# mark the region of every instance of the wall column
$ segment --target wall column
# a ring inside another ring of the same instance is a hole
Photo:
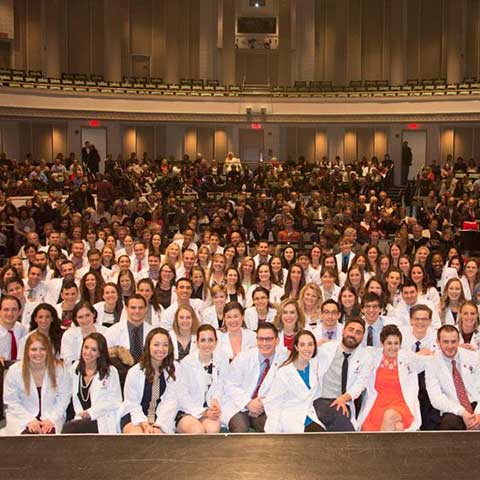
[[[117,7],[117,0],[104,0],[104,10],[106,13],[104,17],[104,24],[105,34],[104,39],[105,51],[104,55],[105,61],[105,80],[110,81],[121,81],[122,77],[122,46],[121,23],[116,16],[112,14]]]
[[[44,0],[43,4],[44,36],[44,48],[42,58],[42,68],[44,76],[59,78],[62,72],[61,57],[61,47],[63,43],[62,34],[63,30],[62,26],[64,17],[64,0]]]
[[[400,85],[404,84],[406,80],[405,75],[405,52],[406,30],[406,4],[405,0],[397,0],[389,4],[390,8],[390,14],[388,19],[389,23],[388,29],[390,33],[390,76],[389,80],[391,85]]]
[[[236,19],[235,10],[235,0],[223,0],[223,16],[222,20],[223,26],[222,51],[223,82],[225,85],[236,84],[236,60],[235,37],[235,23]]]
[[[279,0],[279,68],[278,81],[279,85],[288,86],[292,85],[291,70],[291,45],[292,41],[291,22],[291,0]]]
[[[464,28],[465,23],[464,18],[466,14],[466,4],[465,0],[446,0],[447,30],[447,83],[459,83],[463,80],[464,74],[464,45],[465,43]]]

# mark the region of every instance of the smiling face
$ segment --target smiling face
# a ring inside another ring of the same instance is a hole
[[[284,306],[282,312],[281,318],[285,329],[289,331],[293,331],[298,320],[298,313],[296,308],[294,304],[291,303]]]
[[[400,338],[396,335],[388,335],[383,344],[383,352],[385,357],[390,358],[396,358],[400,349],[401,343]]]
[[[467,303],[462,306],[460,311],[461,317],[461,321],[462,331],[467,334],[473,332],[478,326],[478,319],[479,315],[476,306]]]
[[[82,358],[87,366],[96,364],[97,361],[100,356],[99,348],[97,342],[91,338],[87,338],[84,342],[82,348]]]
[[[459,346],[459,335],[457,331],[441,331],[439,339],[439,345],[442,352],[444,356],[451,359],[455,357],[457,353]]]
[[[231,310],[224,314],[224,322],[228,332],[232,333],[237,332],[241,329],[243,321],[243,316],[240,310],[235,308]]]
[[[314,339],[309,334],[303,334],[299,337],[297,346],[293,347],[298,351],[298,358],[303,361],[307,362],[313,357],[315,350],[315,344]]]
[[[217,341],[213,332],[208,330],[200,331],[197,343],[198,344],[198,348],[201,354],[209,356],[213,354],[217,344]]]
[[[42,309],[38,310],[35,318],[35,322],[37,323],[38,330],[43,333],[48,335],[49,329],[51,324],[53,320],[52,315],[50,311],[46,309]]]
[[[36,339],[30,346],[28,352],[29,361],[32,366],[43,366],[46,364],[47,356],[47,349],[45,345],[41,342]]]
[[[451,301],[457,301],[460,299],[462,292],[462,285],[460,281],[456,280],[454,280],[449,283],[446,289],[446,294]]]
[[[169,350],[169,343],[168,338],[165,334],[161,333],[156,333],[152,338],[150,342],[149,349],[150,356],[152,360],[160,364],[161,364],[163,360],[167,357]]]
[[[191,330],[193,323],[193,319],[192,315],[190,311],[184,308],[180,308],[177,313],[177,321],[180,331],[191,331]]]

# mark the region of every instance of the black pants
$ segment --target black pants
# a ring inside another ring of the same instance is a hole
[[[314,422],[305,427],[304,432],[307,433],[312,433],[325,432],[325,429],[317,423]]]
[[[68,422],[64,424],[62,431],[63,434],[93,434],[98,433],[98,425],[96,420],[94,421],[90,419],[80,419],[74,420]]]
[[[319,419],[325,426],[327,432],[343,432],[356,431],[349,418],[342,413],[341,410],[337,411],[336,408],[330,407],[331,403],[336,399],[317,398],[314,402],[314,408]]]
[[[418,376],[419,384],[419,392],[418,397],[420,405],[421,414],[422,422],[420,430],[425,431],[437,430],[439,426],[441,420],[439,411],[432,406],[426,389],[425,380],[425,372],[421,372]]]
[[[228,426],[230,432],[235,433],[245,433],[249,432],[250,428],[254,429],[256,432],[263,433],[266,420],[266,416],[264,413],[257,417],[252,417],[248,415],[248,412],[239,412],[230,419]]]
[[[466,426],[462,416],[459,416],[452,413],[446,413],[441,416],[438,428],[440,430],[466,430]],[[474,402],[471,404],[473,412],[477,406],[477,402]]]

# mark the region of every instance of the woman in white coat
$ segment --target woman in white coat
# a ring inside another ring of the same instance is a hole
[[[246,305],[250,307],[253,303],[253,291],[259,286],[264,287],[269,293],[269,300],[271,304],[276,305],[281,302],[281,298],[285,293],[283,288],[275,284],[272,270],[270,264],[260,264],[256,270],[254,277],[255,282],[248,290],[246,296]]]
[[[269,292],[263,287],[259,286],[252,292],[253,306],[246,308],[244,321],[247,328],[253,331],[257,330],[259,325],[263,324],[266,322],[273,322],[277,311],[276,309],[271,307],[269,301]]]
[[[105,336],[108,329],[97,322],[97,310],[87,301],[80,301],[74,308],[72,312],[72,319],[73,325],[63,334],[61,345],[61,357],[64,361],[66,366],[69,367],[80,358],[83,341],[91,333],[97,332]]]
[[[479,268],[476,259],[469,259],[465,264],[463,270],[463,274],[461,277],[461,281],[465,297],[468,300],[473,300],[472,295],[475,289],[479,282]]]
[[[219,333],[218,344],[218,351],[221,356],[229,361],[233,360],[239,352],[244,351],[256,346],[256,334],[252,331],[244,328],[244,310],[241,304],[237,302],[230,302],[225,306],[224,313],[224,325]]]
[[[22,337],[18,345],[18,350],[17,359],[19,360],[23,358],[25,348],[25,344],[29,336],[33,333],[37,331],[44,334],[48,338],[53,349],[54,358],[60,358],[61,344],[63,332],[64,332],[61,326],[61,322],[58,316],[56,309],[51,305],[47,303],[41,303],[36,306],[31,315],[30,326],[30,331],[26,336]]]
[[[122,395],[118,372],[111,364],[105,337],[99,333],[95,332],[88,335],[83,341],[80,360],[73,365],[71,372],[71,386],[73,407],[76,418],[64,424],[62,433],[69,434],[92,433],[111,434],[118,433],[118,424],[119,412],[122,402]]]
[[[198,350],[189,354],[179,365],[178,373],[179,381],[179,405],[180,413],[177,417],[177,430],[181,433],[219,433],[221,426],[221,398],[223,390],[222,382],[228,362],[225,358],[221,358],[216,350],[217,342],[216,330],[210,325],[201,325],[197,331],[197,340]]]
[[[180,361],[191,353],[197,350],[197,344],[196,333],[200,325],[196,312],[190,305],[179,306],[176,312],[174,318],[172,329],[169,333],[172,340],[173,346],[174,358],[176,361]]]
[[[458,327],[460,335],[460,346],[469,350],[478,351],[480,348],[479,314],[477,306],[471,301],[465,301],[460,308],[458,319]]]
[[[296,334],[293,347],[289,357],[279,369],[274,379],[269,392],[264,400],[265,411],[267,418],[265,426],[265,433],[296,433],[324,431],[324,426],[318,418],[313,405],[314,400],[319,396],[318,364],[315,358],[317,353],[316,339],[310,331],[302,330]]]
[[[112,282],[108,282],[103,286],[102,295],[103,300],[95,304],[94,307],[97,311],[96,323],[103,326],[108,327],[119,322],[124,308],[123,302],[119,286]]]
[[[27,434],[45,434],[60,433],[65,419],[65,415],[71,396],[71,390],[68,372],[63,365],[55,360],[49,340],[45,335],[38,331],[33,333],[27,338],[23,360],[12,365],[6,375],[4,387],[4,402],[7,406],[6,417],[7,422],[5,432],[10,435]]]
[[[213,305],[206,308],[202,311],[201,318],[201,324],[208,324],[212,326],[217,330],[223,327],[223,322],[224,308],[227,302],[227,293],[225,287],[218,285],[214,285],[211,289],[211,296],[213,301]]]
[[[141,360],[128,371],[124,388],[124,401],[122,406],[121,427],[122,432],[126,434],[151,434],[174,433],[175,419],[178,409],[178,385],[176,381],[176,365],[174,359],[174,353],[172,341],[167,330],[160,328],[154,328],[147,335]]]
[[[358,423],[362,431],[414,431],[419,429],[421,424],[421,414],[418,396],[418,374],[425,370],[426,357],[401,348],[402,334],[396,325],[386,325],[379,336],[384,348],[372,350],[373,360],[372,368],[363,405],[358,417]]]

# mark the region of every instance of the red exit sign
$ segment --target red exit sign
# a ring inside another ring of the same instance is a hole
[[[259,123],[251,123],[251,129],[258,130],[262,129],[262,125]]]

